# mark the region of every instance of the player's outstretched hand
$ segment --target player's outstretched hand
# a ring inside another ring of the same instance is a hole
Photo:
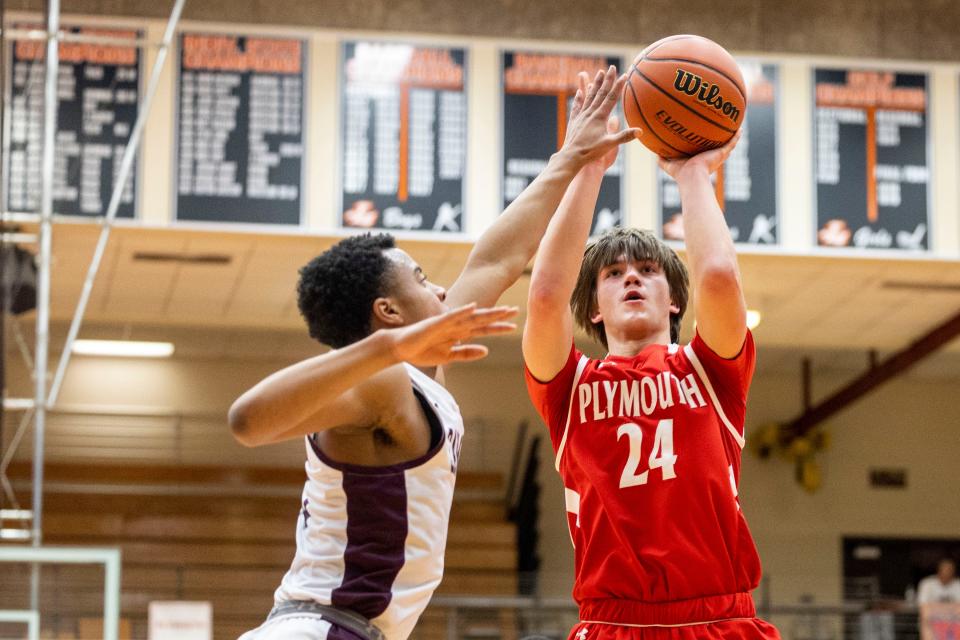
[[[516,324],[507,321],[518,314],[518,307],[477,308],[476,304],[470,304],[401,328],[388,330],[393,353],[398,360],[418,366],[437,366],[453,362],[477,360],[486,356],[488,351],[484,345],[470,344],[469,340],[483,336],[507,333],[516,329]]]
[[[739,141],[743,131],[741,127],[731,139],[724,145],[715,149],[705,151],[690,157],[669,159],[661,157],[658,165],[670,176],[677,180],[683,171],[695,169],[705,169],[708,175],[712,174],[723,164]]]
[[[599,71],[592,82],[588,84],[586,74],[581,72],[578,77],[580,87],[575,96],[568,123],[562,151],[568,153],[582,166],[606,155],[621,144],[633,139],[639,135],[640,129],[628,128],[621,131],[609,131],[607,124],[622,92],[626,79],[626,75],[616,76],[616,67],[611,65],[606,71]]]

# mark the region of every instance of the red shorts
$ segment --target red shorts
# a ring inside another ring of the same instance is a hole
[[[567,640],[780,640],[780,634],[772,625],[757,618],[752,598],[748,592],[671,602],[653,603],[609,599],[584,601],[580,603],[580,623],[573,628]]]
[[[571,632],[567,640],[780,640],[781,636],[774,626],[757,618],[719,621],[700,625],[676,627],[634,627],[610,624],[579,623]]]

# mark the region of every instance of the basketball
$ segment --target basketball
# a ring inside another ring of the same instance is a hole
[[[741,72],[733,57],[720,45],[706,38],[694,35],[674,35],[651,44],[638,55],[631,66],[622,101],[625,117],[629,125],[641,129],[640,141],[656,154],[669,158],[684,157],[721,146],[731,139],[742,124],[746,107],[745,83]]]

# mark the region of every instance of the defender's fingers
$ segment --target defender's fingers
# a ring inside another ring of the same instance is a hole
[[[470,338],[491,335],[496,335],[514,332],[517,328],[516,323],[502,322],[497,322],[475,328],[471,331]]]
[[[477,307],[476,303],[471,303],[457,308],[452,309],[430,319],[424,321],[432,323],[436,327],[450,326],[455,325],[463,320],[471,317],[475,312]]]
[[[594,98],[594,108],[599,109],[606,109],[612,96],[613,104],[615,104],[619,96],[613,92],[613,90],[618,80],[616,74],[616,67],[611,65],[603,74],[601,85]]]
[[[438,330],[446,332],[450,335],[469,335],[475,328],[489,325],[494,323],[503,321],[516,316],[519,312],[519,308],[511,306],[501,306],[503,307],[487,308],[474,310],[470,315],[457,318],[454,322],[445,324]]]
[[[604,73],[602,70],[597,72],[592,82],[588,86],[588,90],[585,99],[585,110],[592,108],[595,97],[602,83]]]
[[[582,88],[578,88],[574,98],[570,113],[568,120],[573,121],[580,112],[583,106],[584,102],[584,92]]]
[[[482,345],[466,344],[468,345],[458,345],[451,348],[449,354],[449,362],[460,361],[470,361],[482,359],[488,355],[489,349]]]
[[[457,330],[463,332],[471,333],[483,327],[490,326],[499,323],[508,323],[512,324],[509,320],[516,314],[495,314],[473,319],[471,322],[458,325]]]
[[[601,107],[604,112],[611,113],[622,96],[627,77],[626,74],[621,74],[614,82],[609,92],[605,97]]]
[[[476,303],[471,303],[466,305],[447,311],[437,316],[421,321],[426,329],[432,332],[441,332],[453,330],[457,327],[461,326],[463,322],[468,321],[472,317],[476,310]]]
[[[472,320],[479,320],[483,322],[488,322],[505,319],[516,316],[519,312],[519,308],[515,306],[500,306],[489,308],[479,309],[474,312],[471,317]]]
[[[617,133],[619,130],[619,118],[615,115],[610,115],[607,120],[607,132],[613,134]]]
[[[449,310],[437,317],[444,320],[461,318],[468,317],[474,313],[477,308],[477,304],[474,302]]]
[[[642,134],[642,130],[639,128],[627,128],[611,136],[612,141],[617,145],[621,145],[634,139],[639,139]]]
[[[568,120],[572,121],[582,110],[585,103],[585,99],[587,92],[588,75],[582,71],[577,74],[577,83],[578,87],[574,99],[570,115]]]
[[[579,99],[579,108],[577,111],[578,114],[583,109],[586,102],[586,97],[588,93],[589,77],[586,71],[580,71],[577,75],[577,80],[578,88],[577,95]],[[576,98],[575,100],[575,106],[576,104]],[[571,120],[573,119],[571,115]]]

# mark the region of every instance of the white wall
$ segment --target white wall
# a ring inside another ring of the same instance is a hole
[[[833,440],[832,448],[820,456],[824,471],[824,486],[817,494],[809,495],[792,482],[789,464],[775,460],[763,462],[750,455],[746,459],[741,499],[759,546],[778,601],[793,601],[803,592],[816,594],[818,600],[838,600],[841,594],[841,538],[845,535],[885,535],[901,537],[960,537],[960,405],[956,394],[959,387],[957,378],[921,379],[910,377],[888,383],[828,422]],[[794,415],[799,407],[799,375],[760,376],[755,382],[748,417],[750,426]],[[872,467],[901,467],[908,470],[907,490],[872,490],[868,485],[868,470]],[[833,389],[850,377],[834,377],[819,380],[821,389]]]

